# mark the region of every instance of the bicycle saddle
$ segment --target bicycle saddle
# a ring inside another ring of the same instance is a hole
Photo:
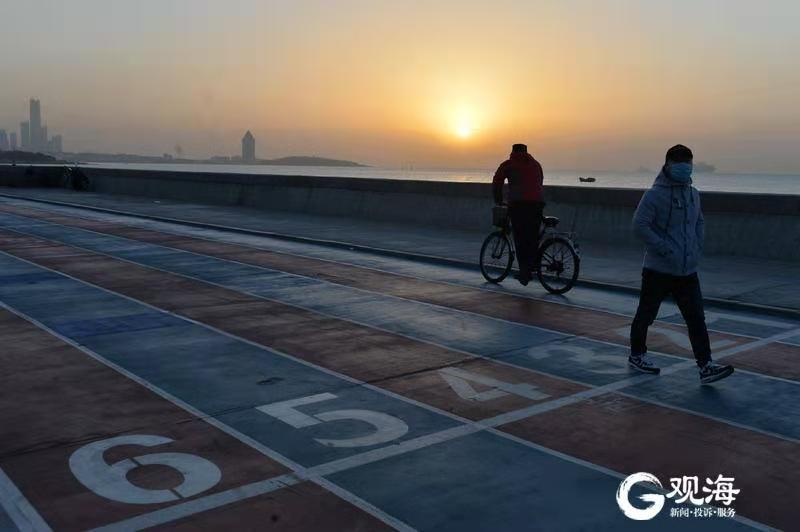
[[[559,220],[557,217],[553,216],[543,216],[543,223],[545,227],[547,227],[551,228],[555,227],[559,224]]]

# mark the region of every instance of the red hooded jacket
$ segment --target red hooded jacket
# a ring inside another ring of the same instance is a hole
[[[496,203],[502,203],[503,197],[503,184],[506,179],[509,183],[509,202],[523,201],[528,202],[543,202],[543,173],[541,165],[528,152],[512,152],[509,159],[500,164],[493,178],[493,194]]]

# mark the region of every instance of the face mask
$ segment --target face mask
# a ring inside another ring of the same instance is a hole
[[[673,163],[669,165],[670,176],[674,181],[681,182],[688,182],[691,177],[693,169],[693,163]]]

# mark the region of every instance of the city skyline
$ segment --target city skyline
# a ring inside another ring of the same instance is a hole
[[[41,101],[36,98],[29,98],[29,117],[27,121],[19,122],[20,142],[18,147],[16,131],[12,128],[7,135],[5,128],[0,127],[0,151],[14,150],[19,149],[23,151],[56,154],[63,153],[63,137],[59,134],[49,137],[47,124],[42,122]]]
[[[0,128],[19,122],[19,103],[33,93],[47,103],[47,124],[69,138],[69,150],[159,155],[180,144],[186,157],[198,159],[239,152],[242,132],[248,129],[259,139],[261,158],[310,153],[386,166],[489,168],[506,155],[511,142],[524,141],[547,168],[628,170],[659,165],[664,146],[684,142],[721,171],[800,173],[796,147],[800,141],[800,107],[796,102],[800,73],[793,60],[800,52],[800,37],[793,23],[800,18],[800,3],[777,0],[765,7],[740,0],[656,3],[619,0],[598,3],[575,0],[558,3],[504,0],[491,4],[444,0],[435,4],[386,1],[377,6],[349,0],[335,4],[311,0],[294,3],[237,0],[225,5],[207,1],[109,3],[87,0],[71,5],[46,1],[10,3],[0,24],[0,45],[19,52],[0,56],[0,66],[7,80],[0,96]]]

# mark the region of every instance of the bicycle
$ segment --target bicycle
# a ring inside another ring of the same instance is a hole
[[[564,294],[574,286],[578,278],[580,266],[580,254],[579,247],[572,232],[559,232],[555,229],[561,221],[555,216],[543,216],[539,234],[539,246],[536,261],[535,270],[539,281],[548,292],[555,294]],[[493,224],[497,229],[486,237],[481,248],[480,257],[480,268],[483,276],[489,283],[500,284],[511,272],[515,256],[511,224],[508,214],[508,208],[505,204],[493,207]]]

